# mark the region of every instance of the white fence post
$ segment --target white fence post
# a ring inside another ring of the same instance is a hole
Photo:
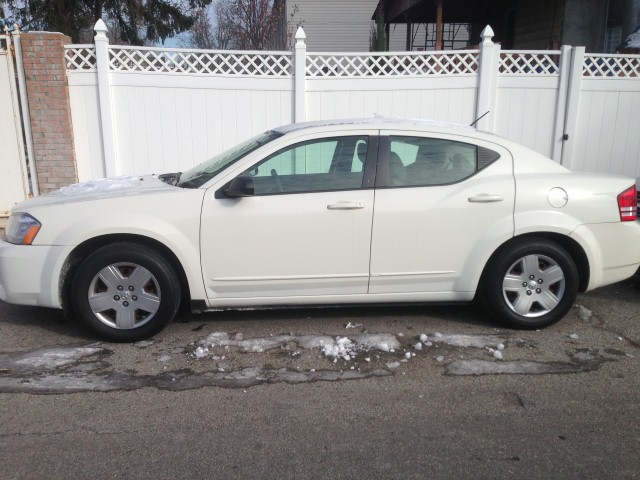
[[[559,63],[559,73],[558,90],[556,104],[554,126],[552,133],[552,147],[551,158],[559,163],[562,163],[562,154],[565,123],[568,99],[568,91],[572,51],[572,46],[562,45]]]
[[[577,131],[577,123],[579,102],[585,51],[585,47],[574,47],[571,62],[570,71],[568,77],[568,89],[567,102],[563,133],[563,143],[560,163],[568,168],[572,167],[573,146]]]
[[[494,43],[492,39],[494,32],[488,24],[481,33],[482,41],[480,45],[479,73],[478,78],[478,88],[476,100],[476,119],[483,116],[475,125],[478,130],[489,132],[494,132],[494,123],[496,103],[497,79],[499,73],[500,45]]]
[[[295,36],[296,42],[294,50],[294,123],[306,121],[306,46],[305,42],[306,36],[302,27],[298,27]]]
[[[94,27],[96,34],[94,38],[96,51],[96,62],[99,102],[104,161],[103,170],[104,175],[108,177],[118,175],[118,170],[116,161],[114,127],[113,129],[111,93],[109,71],[109,41],[106,33],[108,28],[100,18],[96,23]]]

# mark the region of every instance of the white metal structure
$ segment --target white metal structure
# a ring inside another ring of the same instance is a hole
[[[635,179],[600,175],[575,174],[555,162],[513,142],[463,126],[407,120],[373,120],[334,121],[292,125],[269,131],[180,175],[120,177],[77,185],[20,204],[13,211],[4,241],[0,243],[0,298],[8,302],[70,309],[103,336],[127,341],[152,335],[172,320],[180,301],[191,301],[194,311],[247,306],[448,301],[470,301],[477,295],[495,316],[516,327],[539,328],[559,320],[572,306],[577,293],[631,277],[640,265],[640,224],[637,220]]]

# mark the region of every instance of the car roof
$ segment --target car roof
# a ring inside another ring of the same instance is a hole
[[[273,131],[284,134],[311,128],[337,126],[346,127],[350,126],[357,127],[367,126],[381,128],[400,128],[404,127],[413,128],[417,127],[426,129],[433,128],[445,128],[465,129],[467,133],[476,132],[475,128],[465,125],[442,121],[431,120],[415,118],[399,118],[373,117],[371,118],[362,118],[340,119],[324,120],[296,123],[275,128]]]

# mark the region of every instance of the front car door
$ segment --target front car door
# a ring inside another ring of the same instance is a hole
[[[370,294],[407,294],[407,300],[469,300],[473,295],[478,275],[489,256],[500,244],[513,235],[513,214],[515,189],[512,155],[505,149],[492,143],[462,136],[413,132],[380,132],[380,162],[376,187],[376,201],[372,240]]]
[[[367,294],[374,196],[373,183],[377,150],[377,131],[362,130],[358,132],[298,135],[285,146],[280,142],[278,148],[237,167],[232,178],[247,177],[253,190],[247,197],[225,198],[221,193],[229,183],[229,176],[224,176],[224,184],[217,183],[208,189],[202,209],[201,244],[203,276],[211,306],[252,305],[303,302],[311,296],[320,304],[323,296]]]

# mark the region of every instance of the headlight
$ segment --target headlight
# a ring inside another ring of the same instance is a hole
[[[20,214],[12,214],[9,219],[6,229],[5,238],[7,242],[15,244],[30,245],[33,241],[41,227],[41,223],[29,214],[24,213]]]

